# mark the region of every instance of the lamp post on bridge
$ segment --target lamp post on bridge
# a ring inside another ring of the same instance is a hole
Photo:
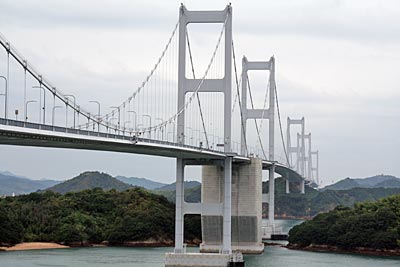
[[[55,120],[55,110],[58,108],[62,108],[62,106],[53,106],[52,113],[52,125],[54,128]]]
[[[70,94],[68,95],[63,95],[68,98],[69,97],[73,98],[73,102],[74,108],[73,112],[74,116],[73,121],[73,127],[75,130],[76,124],[76,120],[75,122],[76,118],[75,120],[76,114],[76,109],[75,111],[76,105],[76,99],[74,95]]]
[[[1,93],[3,94],[0,94],[0,96],[4,96],[5,98],[5,93]]]
[[[123,135],[125,135],[126,125],[131,123],[129,122],[131,121],[126,121],[124,122],[123,131]]]
[[[167,132],[167,142],[169,142],[169,137],[171,133],[172,135],[172,144],[174,141],[174,132]]]
[[[192,141],[190,140],[193,140],[193,128],[191,127],[187,127],[185,128],[191,131],[191,135],[190,136],[188,132],[189,140],[189,145],[192,145]]]
[[[112,121],[119,119],[117,118],[110,118],[109,122],[111,125]],[[114,133],[116,133],[116,129],[114,129]]]
[[[199,130],[195,130],[193,131],[198,132],[198,137],[197,139],[197,135],[195,139],[197,140],[195,141],[199,143],[196,145],[200,146],[200,141],[201,131]]]
[[[35,89],[39,89],[39,91],[40,91],[40,92],[39,99],[39,112],[40,110],[39,115],[43,110],[43,119],[42,123],[45,124],[45,115],[46,103],[46,99],[45,88],[44,88],[41,86],[33,86],[31,87]],[[40,90],[42,90],[43,90],[43,103],[43,107],[42,108],[41,101],[41,93],[42,91],[41,91]],[[39,117],[39,124],[40,122],[40,115]]]
[[[161,133],[161,138],[163,141],[164,137],[164,132],[162,127],[162,125],[160,129]],[[158,119],[161,123],[162,124],[163,123],[163,119],[161,118],[155,118],[156,122]]]
[[[4,80],[5,84],[5,92],[4,94],[0,94],[4,96],[5,100],[5,113],[4,118],[7,119],[7,105],[8,89],[8,81],[6,77],[1,75],[0,74],[0,78],[2,78]]]
[[[38,101],[34,100],[30,100],[26,102],[25,105],[26,114],[24,115],[26,115],[25,118],[25,122],[27,122],[28,118],[28,104],[31,103],[35,103]]]
[[[176,136],[175,129],[175,122],[174,121],[170,121],[170,122],[173,126],[173,134],[172,143],[176,142],[175,141]]]
[[[117,109],[118,111],[118,132],[120,130],[120,126],[121,122],[120,117],[121,119],[120,114],[120,107],[118,106],[112,106],[109,108]]]
[[[128,113],[133,113],[135,117],[134,128],[136,132],[137,130],[137,115],[136,111],[130,110],[129,109]]]
[[[140,131],[140,127],[141,127],[145,126],[142,124],[138,124],[137,127],[138,131]],[[140,133],[139,132],[139,134],[140,134]]]
[[[152,120],[150,115],[146,114],[142,115],[142,117],[148,117],[149,119],[149,129],[150,127],[149,132],[149,139],[151,139],[151,129],[152,125],[151,120]]]
[[[215,135],[213,134],[209,134],[210,137],[212,137],[212,143],[210,144],[212,144],[211,148],[212,150],[215,149]]]
[[[100,118],[101,110],[101,106],[100,102],[95,100],[88,101],[91,103],[96,103],[98,106],[98,113],[97,117],[98,121],[97,122],[98,128],[98,132],[100,132]]]

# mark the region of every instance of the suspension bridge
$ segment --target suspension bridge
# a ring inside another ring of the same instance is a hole
[[[275,75],[275,57],[262,61],[250,61],[243,55],[240,69],[235,50],[232,27],[232,9],[231,4],[221,11],[189,11],[182,5],[179,10],[179,17],[165,46],[151,71],[136,88],[127,89],[130,94],[121,104],[110,107],[108,112],[102,112],[100,101],[93,100],[86,104],[80,104],[78,96],[62,91],[37,69],[2,34],[0,38],[6,71],[0,74],[3,102],[3,115],[0,119],[0,144],[9,145],[110,151],[176,158],[176,200],[175,245],[174,253],[166,254],[166,266],[224,266],[235,257],[233,252],[258,253],[263,252],[261,213],[262,202],[268,202],[269,228],[274,230],[274,180],[276,173],[286,179],[286,189],[289,194],[289,183],[298,184],[299,190],[304,193],[305,182],[319,186],[318,151],[312,150],[310,133],[305,133],[305,119],[287,119],[286,141],[283,132]],[[193,23],[219,23],[221,27],[205,70],[198,70],[195,65],[188,26]],[[183,222],[185,214],[201,214],[203,241],[200,248],[203,253],[194,255],[185,251]],[[184,199],[184,166],[202,166],[202,203],[186,203]],[[253,98],[251,83],[248,73],[254,71],[265,71],[268,80],[261,109],[254,106],[260,99]],[[262,170],[269,172],[269,194],[262,195]],[[294,137],[296,144],[292,143],[293,126],[300,125],[300,131]],[[90,112],[88,105],[97,106],[97,112]],[[278,156],[277,147],[282,153]]]

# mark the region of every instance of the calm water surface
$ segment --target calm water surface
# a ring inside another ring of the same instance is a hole
[[[172,251],[172,248],[121,248],[106,247],[102,248],[84,248],[31,251],[7,252],[0,253],[0,267],[16,267],[57,266],[61,267],[72,266],[95,267],[99,266],[126,267],[164,267],[164,253]],[[375,257],[343,254],[328,253],[308,252],[290,250],[280,247],[266,247],[265,251],[262,255],[245,257],[246,267],[289,267],[293,266],[300,267],[342,267],[346,266],[355,267],[400,267],[400,258]],[[285,230],[298,223],[298,221],[279,221]]]

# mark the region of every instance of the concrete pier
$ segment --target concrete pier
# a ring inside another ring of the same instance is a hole
[[[252,158],[250,164],[234,164],[232,167],[232,215],[231,234],[232,250],[248,254],[262,253],[264,249],[261,230],[262,222],[262,164],[260,159]],[[224,186],[223,179],[223,168],[216,166],[203,166],[202,179],[202,203],[221,203],[223,199]],[[200,252],[217,252],[221,250],[222,246],[222,233],[223,231],[222,216],[202,216],[202,224],[203,242],[200,246]]]

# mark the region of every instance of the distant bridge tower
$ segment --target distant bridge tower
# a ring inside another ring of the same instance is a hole
[[[316,178],[315,179],[315,182],[319,188],[320,184],[319,169],[319,152],[318,150],[316,151],[312,151],[311,154],[311,159],[313,155],[314,157],[315,155],[315,160],[316,161],[312,160],[313,163],[314,161],[316,165],[312,165],[312,170],[313,174],[315,173],[315,176],[314,175],[312,176]]]
[[[248,61],[246,57],[243,57],[242,62],[242,103],[241,101],[242,109],[242,120],[243,126],[241,138],[241,154],[246,156],[245,145],[246,133],[247,119],[268,119],[269,123],[269,141],[268,160],[274,163],[275,157],[275,141],[274,137],[275,97],[275,60],[272,56],[269,61]],[[248,73],[251,70],[269,70],[270,73],[269,78],[270,89],[269,98],[269,105],[268,109],[251,109],[247,108]],[[274,225],[274,195],[275,187],[274,182],[275,164],[272,164],[269,170],[269,208],[268,217],[270,225]]]
[[[289,164],[292,169],[295,165],[297,170],[305,178],[305,170],[306,168],[304,159],[306,158],[305,141],[303,137],[299,139],[299,134],[298,136],[296,146],[292,146],[291,135],[291,126],[296,125],[301,125],[301,136],[305,136],[305,121],[304,117],[300,119],[290,119],[288,116],[287,121],[287,140],[286,147],[289,159]],[[305,187],[304,181],[301,181],[300,185],[300,189],[301,193],[304,193]],[[288,181],[286,181],[286,191],[288,194],[289,188]],[[296,155],[296,164],[294,163],[292,155],[294,154]]]
[[[306,149],[306,144],[303,149],[306,150],[304,154],[304,157],[301,158],[302,162],[303,165],[304,163],[304,174],[303,174],[305,179],[311,182],[313,181],[311,170],[312,170],[311,153],[312,142],[311,139],[311,133],[307,133],[309,134],[298,134],[298,140],[302,140],[302,143],[304,140],[304,144],[307,143],[308,145],[308,149]]]

